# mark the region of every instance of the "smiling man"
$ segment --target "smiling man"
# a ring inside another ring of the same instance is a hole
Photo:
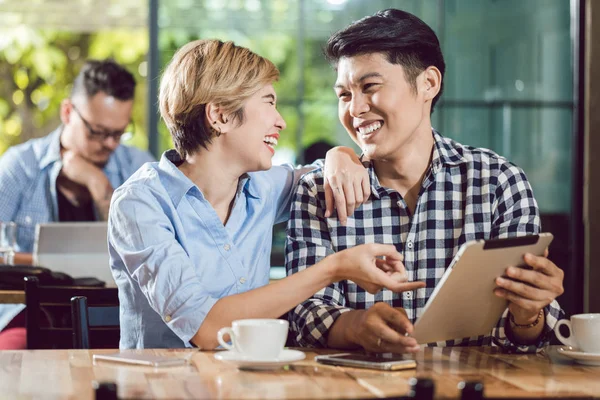
[[[119,186],[143,164],[154,159],[149,153],[130,147],[120,145],[121,137],[130,127],[135,85],[134,77],[122,66],[111,60],[91,60],[86,62],[74,82],[70,97],[62,101],[60,111],[62,125],[49,135],[10,148],[0,159],[0,221],[13,221],[18,224],[15,263],[30,264],[36,225],[40,223],[78,221],[106,221],[113,190]],[[0,310],[0,330],[24,307],[4,305]]]
[[[442,92],[445,64],[438,40],[432,29],[414,15],[398,10],[389,9],[358,21],[333,35],[327,43],[326,55],[338,73],[334,88],[339,100],[338,107],[340,121],[367,159],[371,185],[371,197],[343,225],[334,217],[325,218],[322,171],[317,170],[304,176],[297,190],[289,223],[286,266],[289,274],[303,270],[328,255],[363,243],[394,244],[403,255],[409,281],[425,281],[425,288],[399,294],[384,290],[372,296],[352,281],[343,281],[328,286],[290,312],[291,330],[298,345],[344,348],[360,347],[375,352],[415,352],[420,348],[410,334],[429,297],[461,245],[469,240],[501,238],[540,233],[539,210],[524,172],[504,158],[488,150],[465,146],[443,136],[432,128],[430,116]],[[459,338],[439,345],[496,345],[516,351],[535,351],[547,344],[553,328],[562,312],[555,298],[563,293],[563,272],[545,257],[526,256],[525,261],[533,270],[509,268],[506,274],[515,280],[498,279],[495,294],[508,300],[509,306],[493,331],[486,336],[471,338]]]

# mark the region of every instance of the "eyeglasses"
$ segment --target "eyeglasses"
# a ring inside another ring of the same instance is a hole
[[[86,127],[88,131],[89,135],[88,135],[91,139],[99,141],[104,141],[110,137],[117,141],[120,141],[123,135],[127,134],[129,137],[133,135],[135,126],[132,122],[127,126],[125,130],[121,130],[113,131],[107,130],[101,131],[94,129],[88,121],[83,117],[78,109],[72,103],[73,110],[77,113],[79,117]]]

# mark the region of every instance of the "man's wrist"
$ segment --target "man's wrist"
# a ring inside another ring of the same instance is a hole
[[[102,170],[98,169],[98,171],[96,171],[92,174],[90,174],[90,176],[88,180],[87,179],[87,184],[86,186],[91,190],[93,186],[94,187],[103,187],[107,185],[105,184],[110,183],[110,182],[107,177]]]
[[[520,328],[530,328],[538,325],[544,316],[544,312],[542,308],[538,312],[530,316],[522,316],[516,315],[512,313],[509,313],[509,319],[513,327]]]
[[[341,314],[336,320],[330,329],[330,331],[334,328],[335,324],[339,323],[343,323],[343,339],[346,344],[352,346],[361,345],[357,335],[356,329],[359,325],[359,320],[366,311],[364,310],[352,310]]]
[[[94,199],[100,199],[105,198],[107,193],[112,194],[113,190],[114,190],[107,176],[102,172],[100,172],[89,179],[87,183],[87,187],[89,191]]]

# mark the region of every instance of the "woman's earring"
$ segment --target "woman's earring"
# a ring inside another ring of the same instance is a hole
[[[221,129],[219,126],[218,129],[216,129],[212,127],[210,127],[211,132],[217,137],[218,137],[222,134]]]

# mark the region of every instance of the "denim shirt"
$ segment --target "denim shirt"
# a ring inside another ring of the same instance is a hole
[[[42,223],[58,221],[58,206],[56,188],[56,180],[62,167],[60,151],[60,137],[62,126],[46,136],[38,139],[33,139],[8,149],[0,159],[0,221],[13,221],[18,223],[16,252],[32,252],[36,225]],[[111,155],[103,170],[114,188],[118,187],[142,165],[146,162],[154,161],[153,157],[147,152],[131,147],[120,145]],[[16,315],[23,309],[24,305],[0,305],[0,330]]]
[[[109,251],[112,272],[119,289],[121,335],[120,348],[144,348],[191,347],[190,341],[197,332],[211,308],[218,300],[226,296],[242,293],[268,284],[273,223],[287,221],[293,192],[300,177],[315,167],[310,166],[296,169],[288,165],[273,167],[269,170],[249,173],[240,178],[231,214],[225,226],[199,188],[176,167],[181,160],[175,151],[164,153],[160,162],[145,165],[114,193],[111,203],[108,226]]]

